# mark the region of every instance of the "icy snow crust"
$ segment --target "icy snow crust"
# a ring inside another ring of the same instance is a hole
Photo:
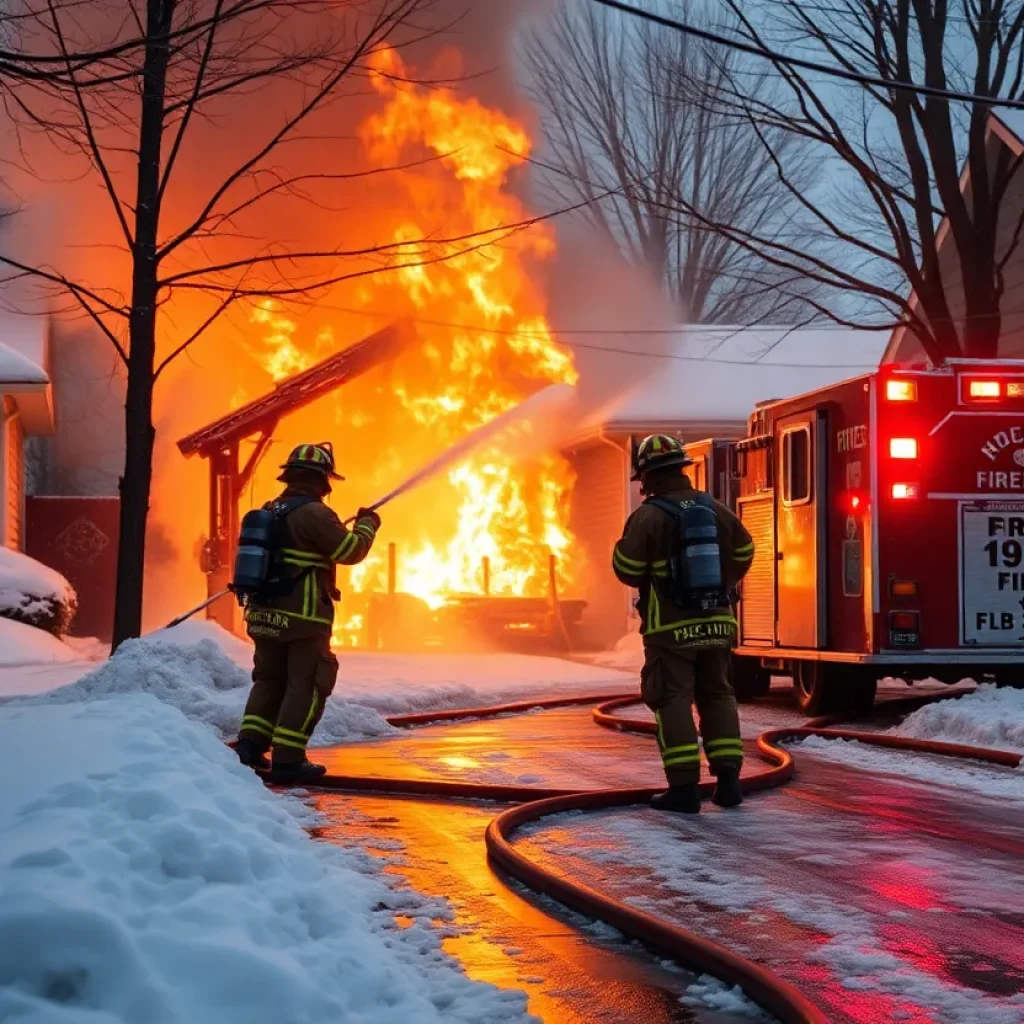
[[[523,994],[468,980],[440,947],[441,935],[432,923],[448,914],[445,903],[391,888],[372,876],[371,857],[312,841],[302,828],[311,815],[295,798],[272,795],[211,732],[149,695],[133,694],[74,704],[9,707],[0,710],[0,747],[11,763],[33,766],[0,793],[0,1019],[36,1024],[322,1024],[331,1020],[370,1024],[424,1024],[528,1021]],[[409,927],[397,927],[395,911],[411,920]]]

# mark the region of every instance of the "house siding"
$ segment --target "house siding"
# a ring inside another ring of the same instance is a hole
[[[588,646],[609,647],[626,633],[630,607],[630,592],[617,581],[611,570],[611,555],[614,544],[619,539],[628,509],[628,457],[625,448],[603,443],[571,453],[571,460],[577,476],[573,499],[571,526],[581,554],[581,590],[587,602],[581,630],[583,640]]]

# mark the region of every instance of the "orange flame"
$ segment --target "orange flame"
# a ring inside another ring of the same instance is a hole
[[[381,208],[381,218],[392,222],[392,237],[399,246],[393,272],[376,277],[357,291],[354,302],[362,309],[385,309],[416,322],[420,346],[381,375],[370,375],[342,388],[333,399],[335,419],[344,426],[346,440],[338,445],[343,468],[362,490],[397,482],[423,462],[549,383],[577,381],[572,359],[552,338],[532,263],[553,253],[555,239],[544,224],[508,231],[530,218],[521,201],[505,188],[510,173],[531,151],[524,126],[475,100],[446,89],[427,89],[407,83],[410,76],[394,52],[378,54],[372,84],[385,102],[383,108],[364,123],[361,138],[370,159],[381,166],[407,165],[397,176],[406,201]],[[547,593],[549,553],[556,555],[560,590],[572,584],[572,538],[568,523],[568,499],[573,474],[566,460],[554,453],[525,464],[497,451],[483,451],[416,492],[416,498],[386,511],[382,538],[397,543],[397,588],[437,607],[450,595],[481,592],[483,558],[488,559],[491,594],[541,596]],[[254,313],[254,320],[267,329],[257,356],[275,382],[313,363],[311,352],[297,343],[297,326],[268,302]],[[381,545],[347,579],[356,592],[386,588],[386,554]],[[372,447],[374,458],[353,470],[363,443]],[[341,616],[354,628],[363,624],[362,614],[351,608]],[[441,224],[449,241],[423,243]],[[410,152],[434,154],[411,168]]]

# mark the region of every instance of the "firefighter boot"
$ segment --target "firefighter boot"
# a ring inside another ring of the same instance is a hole
[[[256,770],[269,770],[271,766],[269,758],[259,749],[254,741],[244,737],[237,740],[235,747],[235,751],[241,763]]]
[[[667,790],[652,797],[649,805],[656,810],[669,811],[678,813],[695,814],[700,812],[700,794],[696,783],[670,785]]]
[[[289,782],[287,783],[315,782],[324,776],[327,771],[326,766],[317,764],[305,760],[300,762],[274,762],[272,769],[272,781]]]
[[[739,779],[739,769],[731,765],[724,765],[718,768],[716,786],[712,798],[713,802],[717,805],[724,808],[736,807],[742,803],[743,797]]]

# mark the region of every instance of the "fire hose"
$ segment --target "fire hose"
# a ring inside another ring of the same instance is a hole
[[[828,1024],[828,1017],[795,987],[770,970],[714,942],[676,924],[665,921],[534,862],[515,848],[512,838],[517,829],[553,814],[646,804],[655,789],[639,788],[587,791],[521,785],[515,786],[454,781],[327,775],[313,783],[303,782],[303,788],[519,803],[490,821],[484,839],[490,861],[527,887],[589,917],[603,921],[628,936],[671,956],[682,966],[703,971],[731,985],[738,985],[748,997],[786,1024]],[[815,718],[799,726],[769,730],[757,737],[757,753],[769,767],[740,778],[745,795],[782,785],[794,776],[794,762],[781,743],[810,736],[848,740],[907,751],[971,759],[1008,767],[1020,767],[1024,756],[1012,752],[835,727],[849,716],[837,715]],[[592,716],[597,725],[610,729],[654,735],[655,723],[621,717],[613,712],[642,703],[636,694],[616,696],[580,696],[533,701],[482,708],[457,709],[388,717],[389,724],[402,727],[521,713],[532,710],[594,704]],[[886,702],[885,709],[905,712],[955,694]],[[702,796],[709,796],[713,783],[701,783]],[[276,784],[271,774],[265,781]]]

